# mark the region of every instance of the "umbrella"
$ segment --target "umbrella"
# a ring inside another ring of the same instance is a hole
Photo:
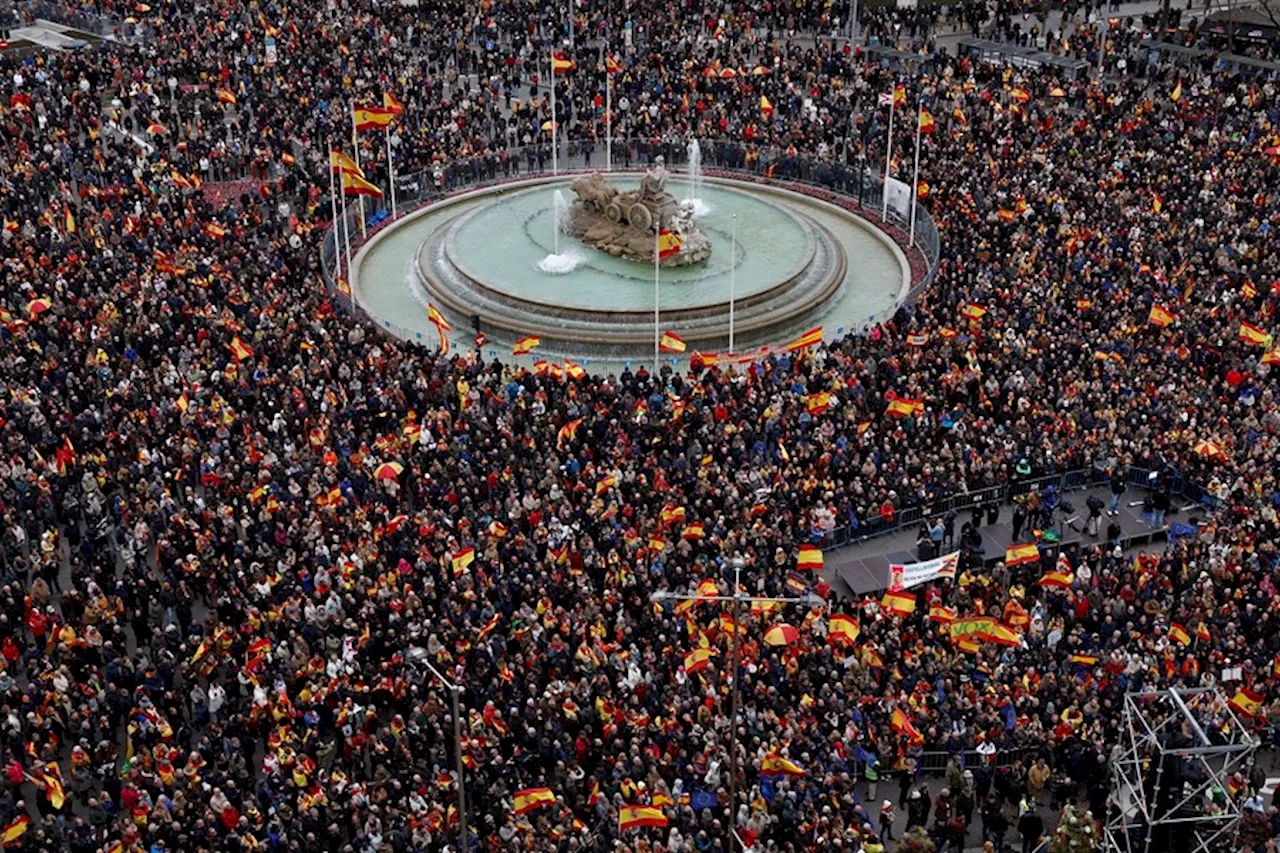
[[[766,66],[762,65],[758,65],[753,68],[752,74],[756,76],[762,76],[769,73],[770,69]]]
[[[380,464],[375,470],[375,478],[382,480],[395,480],[403,471],[403,465],[393,461]]]
[[[718,76],[718,70],[713,67],[708,67],[703,71],[704,76],[711,77]]]
[[[542,124],[541,129],[549,132],[559,123],[550,121],[552,120],[547,120]]]
[[[1052,97],[1059,98],[1066,96],[1066,91],[1060,87],[1053,87],[1048,94]]]
[[[51,308],[51,304],[49,300],[42,298],[36,298],[29,301],[27,305],[28,314],[33,318],[47,311]]]
[[[764,636],[764,641],[768,644],[774,646],[783,646],[792,644],[799,638],[799,630],[790,625],[784,623],[776,625],[768,630]]]
[[[729,80],[737,76],[738,72],[732,68],[725,68],[719,72],[720,79]]]
[[[1195,453],[1203,457],[1210,458],[1225,458],[1226,454],[1221,446],[1215,442],[1207,439],[1197,442],[1193,449]]]

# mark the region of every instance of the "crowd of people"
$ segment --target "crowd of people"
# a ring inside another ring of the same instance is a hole
[[[547,54],[565,30],[554,3],[315,4],[138,5],[153,39],[72,52],[0,54],[2,544],[0,630],[3,772],[0,818],[6,849],[40,851],[457,850],[462,786],[472,850],[730,851],[729,823],[755,851],[868,850],[931,844],[1038,842],[1041,810],[1076,803],[1103,821],[1125,690],[1218,683],[1263,697],[1245,720],[1269,745],[1280,722],[1275,428],[1269,329],[1280,293],[1274,248],[1277,94],[1270,83],[1196,70],[1068,81],[941,54],[928,18],[866,17],[928,54],[909,74],[883,67],[821,33],[840,30],[839,7],[813,3],[627,6],[582,2],[556,107],[567,138],[586,148],[603,133],[601,36],[617,56],[615,136],[726,139],[754,151],[797,152],[850,176],[884,162],[886,110],[876,99],[903,85],[903,114],[932,113],[921,170],[942,242],[934,284],[873,332],[749,365],[562,379],[394,341],[334,307],[321,272],[319,246],[328,223],[328,147],[351,138],[349,106],[392,94],[406,106],[392,140],[399,175],[488,158],[501,170],[516,147],[545,143]],[[1221,503],[1196,535],[1136,557],[1092,543],[1074,553],[1067,588],[1037,584],[1056,561],[966,570],[922,589],[914,613],[894,615],[878,599],[844,600],[801,553],[826,531],[1035,474],[1129,466],[1178,471]],[[1224,794],[1246,805],[1244,849],[1272,850],[1280,825],[1258,764]],[[1016,643],[953,644],[932,605],[1014,625]],[[653,595],[731,596],[736,568],[748,594],[826,600],[744,608]],[[658,810],[666,826],[622,827],[628,805]],[[234,192],[213,185],[220,161],[244,169]],[[906,419],[885,414],[889,394],[924,403]],[[440,674],[460,686],[460,737]],[[945,790],[927,787],[926,768],[941,753]],[[372,176],[385,153],[380,140],[363,153]],[[782,621],[797,630],[788,643],[764,636]],[[805,400],[825,391],[832,406],[812,415]],[[768,72],[707,76],[708,66]],[[890,157],[910,163],[910,133]],[[971,6],[954,20],[987,20]]]

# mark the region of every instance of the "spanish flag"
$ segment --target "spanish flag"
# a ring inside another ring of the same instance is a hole
[[[965,304],[961,307],[960,312],[963,316],[972,321],[980,320],[988,311],[988,309],[975,303],[970,302]]]
[[[237,363],[248,359],[253,356],[253,349],[243,342],[241,338],[237,335],[233,339],[229,345],[229,347]]]
[[[226,232],[225,228],[215,223],[210,222],[205,224],[203,228],[203,233],[207,236],[214,239],[221,239],[225,236]]]
[[[666,258],[676,254],[680,251],[682,243],[681,239],[678,234],[666,229],[661,229],[658,238],[658,253],[660,258]]]
[[[801,776],[806,775],[806,771],[798,765],[777,753],[770,753],[761,760],[760,776],[767,776],[782,775],[789,776]]]
[[[1006,550],[1005,562],[1007,567],[1012,567],[1023,564],[1033,562],[1039,559],[1039,548],[1033,543],[1014,545],[1009,546]]]
[[[1076,304],[1078,310],[1084,311],[1092,308],[1092,301],[1088,298],[1081,298],[1076,300]]]
[[[54,768],[52,773],[47,770],[43,772],[43,787],[51,805],[56,810],[62,810],[65,800],[65,796],[63,787],[57,771],[56,765],[50,765]]]
[[[908,615],[916,610],[916,595],[903,591],[890,591],[886,592],[881,601],[881,605],[890,612],[902,616]]]
[[[1171,91],[1169,96],[1172,101],[1179,102],[1182,96],[1182,81],[1179,79],[1174,89]]]
[[[810,415],[816,415],[826,411],[829,408],[831,395],[829,392],[820,392],[806,396],[806,409]]]
[[[565,442],[576,438],[576,434],[582,423],[583,418],[579,418],[565,424],[559,431],[557,437],[557,450],[563,451]]]
[[[452,327],[445,317],[432,305],[428,304],[428,320],[442,331],[452,331]]]
[[[664,523],[672,523],[676,521],[683,521],[686,516],[686,511],[684,507],[667,507],[662,510],[661,517]]]
[[[1272,671],[1273,678],[1280,678],[1280,653],[1277,653],[1274,657]]]
[[[379,128],[385,128],[391,121],[396,114],[387,108],[369,107],[353,107],[353,124],[357,132]]]
[[[894,731],[907,737],[910,743],[915,744],[923,743],[924,737],[914,727],[909,717],[900,708],[895,708],[891,715],[890,722],[891,727]]]
[[[571,378],[577,380],[584,378],[586,376],[586,372],[584,368],[571,361],[566,359],[564,366],[565,373]]]
[[[821,344],[823,340],[823,327],[819,326],[806,332],[798,338],[787,344],[784,348],[785,351],[790,352]]]
[[[1061,588],[1070,588],[1074,581],[1074,573],[1057,571],[1049,571],[1037,582],[1038,586]]]
[[[459,576],[475,561],[475,551],[474,547],[467,547],[455,552],[451,556],[451,564],[455,577]]]
[[[1029,101],[1031,96],[1027,91],[1021,88],[1015,87],[1010,92],[1010,96],[1011,100],[1021,103],[1025,103]]]
[[[1162,211],[1163,205],[1163,200],[1159,193],[1154,192],[1151,194],[1152,206],[1153,212],[1158,214]]]
[[[930,620],[946,624],[955,620],[957,614],[955,609],[941,605],[935,605],[930,608],[929,615]]]
[[[900,107],[906,102],[906,94],[905,85],[900,83],[895,86],[893,92],[892,101],[894,107]]]
[[[384,109],[390,112],[394,115],[402,115],[404,112],[404,106],[390,92],[384,92],[383,101],[383,105]]]
[[[860,634],[860,627],[856,620],[846,614],[835,614],[830,617],[828,628],[828,639],[833,640],[839,638],[851,644],[855,642]]]
[[[72,211],[68,206],[64,212],[64,228],[67,233],[76,233],[77,227]]]
[[[383,192],[376,186],[355,173],[343,171],[341,175],[341,188],[344,196],[348,195],[367,196],[378,198],[383,198]]]
[[[933,133],[936,128],[936,122],[932,114],[927,111],[922,109],[919,118],[919,129],[921,133],[928,134]]]
[[[1239,332],[1239,340],[1243,342],[1267,348],[1271,346],[1272,336],[1261,329],[1247,322],[1242,322]]]
[[[686,343],[678,336],[672,332],[662,332],[659,343],[661,351],[673,353],[684,353],[687,347]]]
[[[1148,323],[1157,327],[1164,328],[1172,324],[1175,318],[1173,314],[1163,307],[1158,304],[1153,304],[1150,310],[1148,319]]]
[[[714,656],[715,650],[708,648],[698,648],[685,655],[683,660],[683,664],[686,674],[693,674],[707,668],[710,664],[710,659]]]
[[[1021,638],[1019,634],[1009,627],[997,622],[992,625],[988,630],[978,633],[980,639],[1000,645],[1017,647],[1021,644]]]
[[[238,102],[236,96],[229,89],[217,89],[217,97],[220,102],[234,105]]]
[[[514,813],[518,816],[534,810],[541,807],[554,804],[555,796],[550,789],[545,788],[534,788],[517,791],[514,796]]]
[[[513,349],[513,355],[521,355],[526,354],[540,345],[541,341],[539,336],[528,336],[515,342]]]
[[[1096,656],[1083,654],[1073,654],[1070,659],[1070,663],[1091,667],[1097,664],[1098,659]]]
[[[921,400],[900,397],[895,392],[889,392],[887,396],[889,402],[886,411],[886,415],[897,417],[909,417],[923,413],[924,405]]]
[[[617,485],[617,477],[610,475],[597,482],[595,492],[597,497]]]
[[[701,523],[694,523],[687,526],[682,533],[682,538],[686,540],[698,540],[704,538],[705,534],[704,527]]]
[[[4,827],[0,834],[0,843],[7,844],[20,838],[27,830],[31,819],[26,815],[22,815]]]
[[[761,114],[764,119],[767,120],[771,117],[774,112],[774,107],[765,95],[761,93],[759,104]]]
[[[812,545],[804,545],[799,550],[797,558],[797,569],[803,571],[821,571],[824,566],[824,559],[822,550],[816,546]]]
[[[668,819],[660,809],[641,805],[623,805],[619,811],[619,833],[633,829],[644,828],[664,828],[668,826]]]
[[[565,57],[563,53],[557,52],[552,56],[552,70],[554,74],[563,74],[576,68],[576,62]]]
[[[622,65],[614,56],[610,55],[605,57],[605,68],[607,74],[613,74],[622,70]]]
[[[354,174],[360,177],[364,178],[364,173],[358,165],[344,154],[338,151],[330,150],[330,169],[337,172]]]
[[[1177,623],[1172,623],[1168,630],[1169,637],[1184,646],[1190,645],[1191,639],[1189,635],[1181,625]]]
[[[1247,688],[1241,688],[1228,703],[1231,708],[1243,715],[1250,717],[1258,717],[1261,705],[1264,700],[1265,696]]]
[[[1202,621],[1200,621],[1196,629],[1196,637],[1203,642],[1211,642],[1212,636],[1207,625]]]
[[[906,335],[905,342],[908,346],[915,347],[923,347],[927,345],[929,340],[929,336],[927,332],[922,333],[913,333]]]

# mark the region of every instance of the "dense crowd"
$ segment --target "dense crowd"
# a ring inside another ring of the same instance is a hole
[[[794,36],[840,28],[822,3],[629,8],[631,41],[620,36],[621,8],[584,2],[575,27],[577,68],[557,82],[566,137],[586,147],[603,132],[601,35],[618,55],[616,136],[731,139],[751,150],[801,151],[849,174],[883,162],[887,111],[875,98],[903,83],[907,117],[922,103],[937,118],[921,163],[942,240],[935,284],[872,333],[742,367],[561,379],[394,342],[334,308],[321,277],[318,246],[329,216],[327,146],[350,139],[349,106],[391,93],[406,105],[393,140],[399,174],[506,153],[538,139],[547,114],[545,57],[560,14],[552,4],[379,4],[215,3],[141,10],[156,37],[147,44],[1,58],[0,140],[3,584],[0,589],[1,818],[13,850],[441,850],[456,837],[458,783],[450,698],[424,660],[462,687],[462,759],[472,842],[482,850],[727,851],[726,817],[757,850],[870,850],[918,825],[938,843],[1039,835],[1037,806],[1079,802],[1103,818],[1124,690],[1230,679],[1266,697],[1250,724],[1269,742],[1277,725],[1277,485],[1269,347],[1239,337],[1242,322],[1267,330],[1277,303],[1275,90],[1269,83],[1161,68],[1145,76],[1065,81],[930,53],[909,77],[869,63],[841,42]],[[914,614],[890,615],[877,599],[842,601],[797,559],[824,531],[1034,474],[1131,466],[1181,472],[1221,502],[1198,535],[1136,560],[1100,543],[1074,554],[1070,589],[1036,584],[1053,563],[978,568],[923,588]],[[1018,626],[1019,644],[956,648],[928,616],[933,603]],[[650,600],[655,591],[731,594],[736,563],[751,595],[828,595],[827,604],[744,608]],[[1243,842],[1267,850],[1280,826],[1255,767],[1228,795],[1249,803]],[[934,25],[915,13],[869,13],[865,24],[930,46]],[[619,832],[622,805],[654,805],[670,826]],[[942,793],[923,788],[923,752],[952,754]],[[243,165],[247,175],[230,195],[210,185],[218,160]],[[742,708],[731,719],[730,646],[740,640]],[[907,419],[885,416],[889,392],[925,403]],[[782,620],[799,629],[794,643],[769,645],[764,632]],[[836,613],[857,621],[857,639],[827,636]],[[553,800],[524,811],[515,793],[546,788]],[[363,159],[375,180],[383,146],[370,140]],[[807,395],[831,392],[831,409],[811,415]],[[1167,328],[1148,322],[1154,304],[1174,315]],[[727,79],[704,68],[768,68]],[[780,757],[804,774],[761,772]],[[279,59],[267,65],[261,38],[276,38]],[[893,159],[910,163],[910,133]],[[733,728],[739,778],[729,779]]]

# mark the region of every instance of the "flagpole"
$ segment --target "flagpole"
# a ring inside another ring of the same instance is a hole
[[[729,344],[728,348],[730,353],[734,353],[734,308],[736,277],[736,212],[732,217],[730,265],[729,314]]]
[[[659,271],[660,249],[660,237],[661,231],[659,223],[655,222],[654,279],[655,298],[654,307],[654,369],[655,381],[659,371],[660,331],[659,327],[660,321],[660,310],[659,306],[660,290],[660,275]]]
[[[391,199],[391,214],[393,221],[397,215],[396,192],[394,178],[394,167],[392,159],[392,152],[389,137],[389,124],[384,128],[386,143],[386,151],[388,167],[388,171]]]
[[[890,115],[888,126],[888,136],[885,156],[884,179],[882,189],[882,222],[887,221],[888,193],[888,181],[890,177],[890,168],[892,149],[893,128],[896,100],[896,82],[891,90]]]
[[[341,217],[343,225],[347,266],[347,278],[348,284],[351,288],[351,300],[353,309],[358,310],[358,303],[355,293],[355,287],[351,284],[352,278],[352,259],[350,242],[351,230],[344,196]]]
[[[358,142],[358,133],[356,124],[355,109],[355,105],[353,100],[351,113],[352,129],[352,138],[354,157],[357,168],[361,168],[360,153]],[[366,226],[363,208],[363,195],[358,197],[360,216],[359,214],[362,238],[366,236]],[[350,258],[348,253],[348,264],[350,264]]]
[[[611,90],[612,74],[609,69],[609,64],[611,61],[611,56],[608,52],[606,44],[606,57],[605,61],[606,75],[606,172],[611,171]]]
[[[551,116],[552,126],[551,130],[552,148],[553,174],[558,174],[558,127],[556,119],[556,107],[554,51],[550,57],[549,66],[550,73],[549,82],[549,93],[551,101]]]
[[[911,203],[909,229],[909,248],[914,247],[914,228],[916,217],[919,181],[919,169],[922,131],[923,107],[923,99],[920,100],[915,140],[914,173],[911,194]]]

